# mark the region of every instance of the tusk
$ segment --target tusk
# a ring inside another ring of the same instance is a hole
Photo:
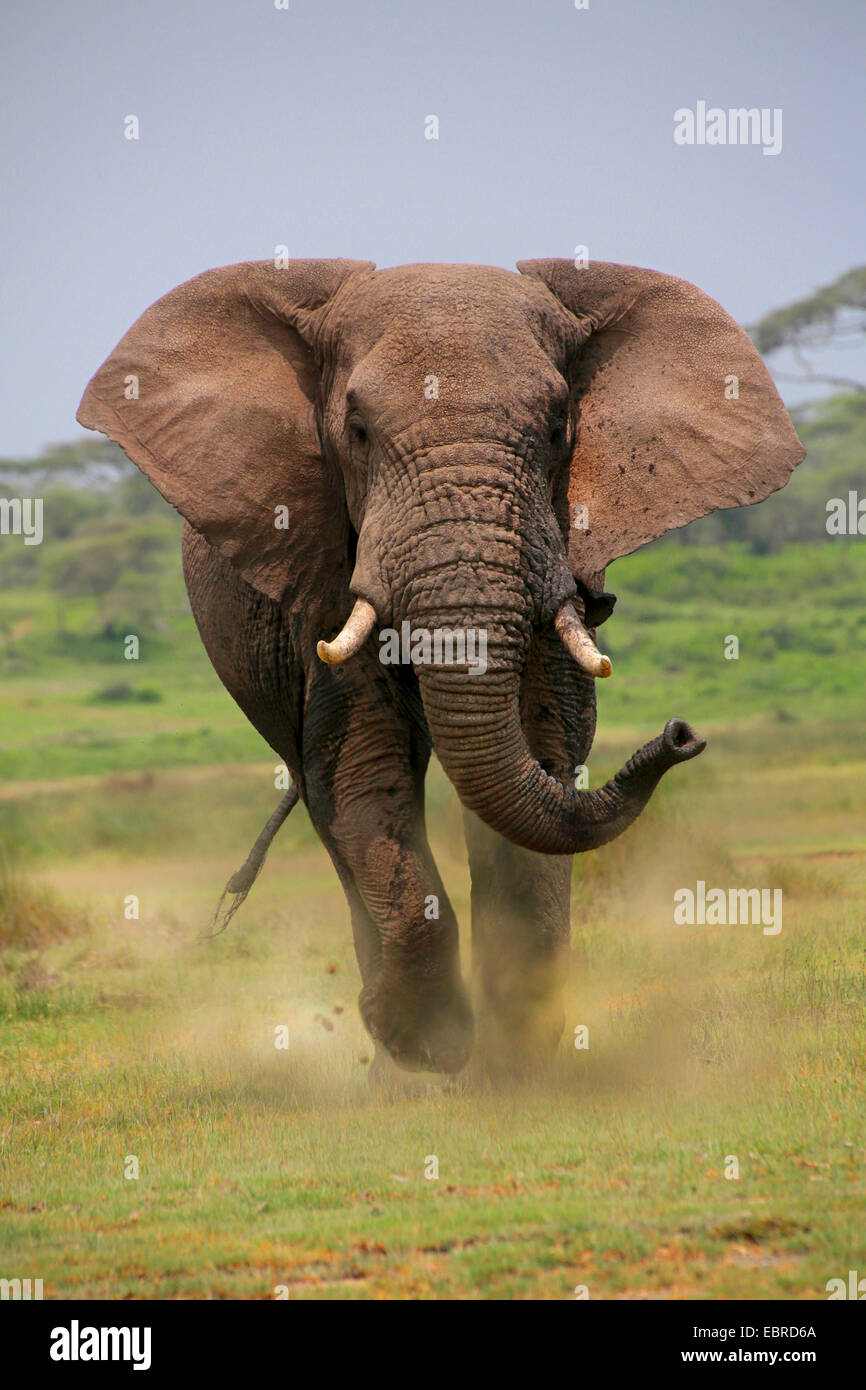
[[[610,676],[612,667],[609,657],[600,653],[591,638],[573,604],[567,600],[560,609],[554,621],[555,628],[566,649],[578,665],[592,676],[603,678]]]
[[[328,664],[340,664],[356,654],[366,641],[376,624],[376,614],[372,605],[362,599],[357,599],[350,615],[340,633],[330,643],[322,640],[317,643],[317,653],[320,659]]]

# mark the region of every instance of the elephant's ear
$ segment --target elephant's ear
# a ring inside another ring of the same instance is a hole
[[[579,410],[569,482],[569,556],[573,572],[592,588],[610,561],[713,510],[757,503],[784,485],[805,452],[766,368],[747,335],[715,301],[685,280],[645,269],[601,263],[579,268],[566,259],[519,261],[518,270],[541,280],[579,321],[572,379]]]
[[[320,530],[345,511],[345,500],[321,459],[315,412],[318,376],[313,356],[297,325],[308,325],[350,276],[373,269],[372,263],[347,260],[298,260],[278,269],[273,262],[252,262],[204,272],[161,298],[138,319],[88,384],[77,414],[78,422],[113,438],[187,520],[236,566],[245,579],[276,601],[289,600],[298,586],[307,590],[315,544],[321,548]]]

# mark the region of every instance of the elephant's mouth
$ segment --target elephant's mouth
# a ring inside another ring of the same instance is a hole
[[[596,629],[602,625],[612,614],[617,601],[616,594],[589,587],[578,578],[576,584],[579,596],[583,603],[584,619],[588,627]]]

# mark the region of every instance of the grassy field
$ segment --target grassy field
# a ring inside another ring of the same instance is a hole
[[[197,638],[178,572],[178,521],[140,481],[123,473],[110,490],[46,491],[46,544],[25,550],[6,537],[0,554],[0,1277],[43,1278],[46,1297],[292,1298],[570,1298],[582,1287],[594,1298],[824,1298],[827,1280],[866,1270],[866,615],[866,540],[826,536],[823,500],[855,485],[866,460],[866,408],[858,400],[828,405],[804,432],[811,454],[786,492],[748,513],[696,523],[693,546],[665,542],[611,566],[607,582],[621,600],[599,643],[613,654],[614,678],[599,687],[600,734],[589,765],[594,786],[673,714],[688,719],[711,739],[702,759],[672,773],[638,824],[618,842],[575,863],[572,968],[564,1039],[553,1067],[521,1084],[414,1079],[389,1092],[369,1085],[371,1047],[356,1014],[359,982],[342,891],[301,807],[292,815],[247,903],[223,936],[205,939],[218,894],[275,804],[274,758],[219,686]],[[672,894],[696,885],[782,889],[783,929],[775,936],[757,926],[675,926]],[[463,927],[468,969],[468,875],[456,797],[435,766],[427,788],[431,841]],[[124,634],[141,634],[140,660],[124,660]],[[56,469],[81,467],[78,445],[58,454]],[[588,1027],[589,1048],[572,1046],[578,1026]],[[123,915],[130,895],[139,899],[138,920]],[[288,1028],[288,1049],[275,1048],[276,1028]],[[724,657],[729,637],[739,638],[738,659]]]
[[[358,982],[341,890],[301,808],[289,822],[242,914],[222,937],[202,941],[216,896],[273,801],[269,765],[92,781],[72,797],[46,789],[6,798],[33,832],[33,861],[7,884],[0,1015],[5,1089],[0,1167],[0,1258],[5,1272],[44,1278],[47,1297],[272,1297],[284,1287],[292,1298],[571,1298],[579,1285],[596,1298],[822,1298],[827,1280],[866,1263],[864,924],[866,901],[866,756],[817,729],[757,719],[745,733],[717,730],[704,760],[673,777],[630,836],[576,865],[573,968],[565,1042],[549,1074],[509,1088],[425,1080],[384,1096],[368,1084],[370,1048],[354,1008]],[[672,892],[697,880],[783,888],[784,929],[672,926]],[[456,802],[438,771],[429,792],[433,842],[459,915],[467,920],[468,890]],[[597,747],[600,773],[631,749],[634,731],[620,728]],[[588,1051],[569,1045],[576,1025],[589,1026]],[[124,919],[124,898],[140,897],[140,920]],[[274,1048],[276,1027],[289,1028],[289,1049]],[[740,1178],[725,1178],[733,1154]]]

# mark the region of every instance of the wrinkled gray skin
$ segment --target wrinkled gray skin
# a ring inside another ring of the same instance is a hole
[[[571,854],[604,845],[636,819],[665,770],[700,753],[704,743],[685,723],[673,721],[605,786],[587,793],[574,790],[574,770],[587,760],[595,731],[595,683],[568,655],[551,625],[564,600],[574,599],[594,638],[591,590],[602,572],[597,565],[581,579],[569,559],[569,476],[579,424],[579,366],[588,328],[540,279],[485,267],[421,266],[374,272],[355,263],[331,289],[284,316],[302,340],[319,453],[317,467],[294,473],[285,490],[307,557],[280,595],[248,562],[256,543],[244,541],[244,503],[227,544],[225,523],[212,520],[206,493],[192,467],[174,484],[164,424],[143,451],[141,417],[121,427],[107,405],[100,416],[86,396],[80,418],[114,435],[189,519],[183,542],[184,571],[195,618],[212,664],[239,705],[287,765],[347,893],[363,985],[359,1004],[367,1029],[401,1067],[454,1072],[464,1066],[473,1042],[473,1017],[459,970],[457,922],[428,846],[424,820],[424,777],[433,747],[462,802],[472,878],[472,929],[477,1011],[483,1054],[513,1068],[552,1052],[563,1028],[561,993],[568,961]],[[327,666],[316,657],[316,640],[335,636],[358,597],[374,606],[378,627],[486,629],[488,668],[482,677],[455,666],[383,666],[376,631],[344,665]],[[149,339],[138,337],[116,371],[147,355]],[[183,428],[184,411],[174,406],[168,429]],[[160,380],[176,369],[174,357],[160,360]],[[167,332],[150,332],[164,354]]]

